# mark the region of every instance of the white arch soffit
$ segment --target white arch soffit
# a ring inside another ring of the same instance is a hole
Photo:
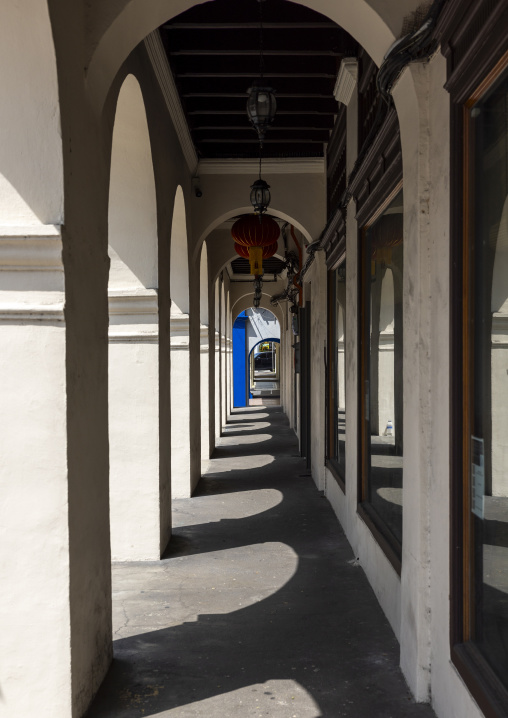
[[[171,314],[177,313],[188,314],[189,310],[189,283],[188,250],[187,223],[185,202],[182,188],[179,184],[175,193],[170,243],[170,293],[172,304]]]
[[[194,251],[197,258],[201,247],[203,243],[214,230],[224,222],[233,217],[244,214],[252,214],[253,210],[252,205],[231,210],[215,219],[200,236]],[[269,213],[274,216],[287,222],[300,231],[308,243],[312,243],[313,239],[310,234],[303,225],[290,216],[284,213],[270,207]]]
[[[253,289],[250,292],[243,295],[237,299],[231,308],[231,316],[237,317],[240,313],[246,309],[253,307]],[[272,313],[282,326],[282,311],[279,306],[273,307],[270,303],[271,295],[263,291],[262,294],[259,308],[267,309]]]
[[[89,18],[91,28],[87,83],[90,99],[97,112],[101,112],[109,89],[115,76],[122,64],[135,47],[149,34],[165,22],[200,3],[195,0],[153,0],[149,3],[144,0],[119,0],[116,14],[100,0],[95,0],[93,7],[96,16]],[[383,57],[400,33],[403,17],[419,6],[420,0],[327,0],[296,0],[301,4],[326,16],[346,30],[363,46],[378,66],[382,63]]]
[[[108,212],[108,238],[111,261],[110,278],[110,287],[116,289],[142,287],[154,289],[158,288],[158,245],[156,191],[149,131],[142,92],[138,80],[131,74],[125,78],[118,96],[112,140],[111,165]]]
[[[223,263],[217,271],[215,276],[214,279],[215,280],[225,268],[228,264],[234,260],[239,258],[239,255],[235,252],[233,252],[229,259]],[[282,260],[284,259],[282,255],[278,252],[272,256]]]
[[[43,225],[62,225],[64,220],[64,185],[63,154],[56,55],[47,1],[27,0],[23,3],[2,2],[0,33],[0,65],[5,69],[0,78],[1,134],[0,151],[0,225],[12,227],[39,227]]]

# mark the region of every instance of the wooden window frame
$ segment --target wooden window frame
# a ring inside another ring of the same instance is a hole
[[[473,399],[472,385],[474,369],[472,351],[473,341],[471,319],[474,294],[471,256],[472,228],[474,221],[474,141],[470,124],[470,110],[485,95],[508,68],[508,52],[505,52],[461,105],[452,114],[452,136],[456,136],[455,163],[452,153],[452,170],[463,180],[456,183],[452,198],[462,206],[461,215],[452,220],[452,250],[451,273],[452,306],[451,325],[451,438],[451,539],[450,562],[451,588],[450,641],[451,658],[469,690],[487,718],[502,718],[508,715],[508,689],[494,672],[473,641],[473,594],[474,570],[473,563],[474,527],[471,520],[470,501],[470,438],[472,433]]]
[[[392,190],[385,197],[376,210],[359,230],[358,275],[358,303],[360,320],[358,323],[359,371],[358,404],[359,429],[358,462],[359,471],[358,476],[357,512],[369,529],[382,550],[397,573],[401,574],[402,545],[398,542],[372,509],[368,500],[368,477],[369,473],[368,450],[369,439],[367,434],[366,399],[365,384],[367,377],[367,350],[370,354],[370,342],[368,348],[365,343],[367,318],[366,305],[366,290],[371,278],[367,274],[367,265],[365,253],[365,248],[367,232],[384,212],[403,187],[401,179]]]

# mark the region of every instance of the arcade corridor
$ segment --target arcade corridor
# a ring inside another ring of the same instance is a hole
[[[298,452],[297,441],[280,406],[256,406],[234,411],[194,498],[176,500],[173,538],[162,562],[119,563],[113,567],[114,663],[87,717],[91,718],[196,717],[242,718],[246,716],[269,716],[273,718],[340,718],[391,718],[435,715],[428,705],[413,703],[399,668],[399,646],[358,563],[327,500],[317,490]]]

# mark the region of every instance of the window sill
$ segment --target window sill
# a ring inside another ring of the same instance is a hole
[[[401,573],[401,551],[402,547],[399,543],[380,521],[377,515],[367,502],[363,502],[357,506],[357,512],[369,529],[385,555],[399,576]]]
[[[346,489],[344,477],[342,476],[337,464],[333,459],[327,459],[325,462],[325,466],[333,477],[344,494],[346,493]]]
[[[508,714],[508,691],[494,672],[473,642],[468,642],[452,646],[451,651],[452,662],[461,676],[468,689],[484,714],[486,718],[505,718]]]

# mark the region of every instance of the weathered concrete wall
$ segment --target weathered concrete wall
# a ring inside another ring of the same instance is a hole
[[[324,354],[327,332],[327,272],[324,254],[320,252],[316,257],[310,271],[305,277],[305,283],[310,282],[311,286],[311,419],[311,469],[314,480],[320,490],[324,490],[325,424],[326,415],[325,406],[325,369]]]

